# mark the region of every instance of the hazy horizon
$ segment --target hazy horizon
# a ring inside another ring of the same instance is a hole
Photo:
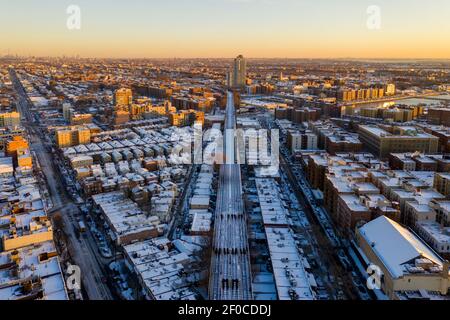
[[[238,54],[237,52],[234,56],[224,57],[151,57],[110,57],[106,56],[102,57],[98,56],[77,56],[77,54],[69,55],[60,55],[62,56],[52,55],[41,56],[33,55],[18,55],[18,58],[27,58],[44,59],[48,58],[53,59],[69,58],[88,59],[92,60],[96,59],[101,60],[209,60],[233,60]],[[344,57],[317,58],[313,57],[251,57],[243,56],[248,60],[308,60],[315,61],[313,60],[332,61],[355,61],[359,62],[368,61],[431,61],[437,61],[450,62],[450,58],[404,58],[374,57],[370,58]],[[7,54],[0,52],[0,58],[5,58]],[[9,57],[15,57],[15,53],[10,53]]]

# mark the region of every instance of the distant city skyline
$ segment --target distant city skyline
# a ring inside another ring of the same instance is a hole
[[[142,0],[122,1],[49,0],[35,1],[16,0],[2,3],[0,13],[0,55],[13,54],[24,56],[71,56],[107,58],[231,58],[241,53],[248,58],[309,58],[332,59],[341,58],[364,59],[450,59],[450,45],[447,40],[450,33],[450,2],[445,0],[424,1],[420,0],[373,1],[369,0],[348,0],[344,1],[324,0],[319,1],[295,0],[248,0],[146,1]],[[66,25],[69,15],[65,12],[69,5],[78,5],[81,10],[81,30],[69,30]],[[366,11],[373,4],[381,9],[380,29],[369,29],[366,24],[370,16]]]

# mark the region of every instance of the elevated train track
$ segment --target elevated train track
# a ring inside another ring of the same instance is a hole
[[[215,216],[215,222],[213,242],[213,248],[210,271],[209,296],[210,300],[253,300],[251,284],[252,283],[247,230],[247,219],[245,214],[242,196],[242,189],[240,165],[235,163],[234,150],[234,130],[236,126],[236,118],[233,97],[233,93],[228,93],[228,102],[226,111],[224,148],[226,161],[221,166],[220,171],[219,186]]]

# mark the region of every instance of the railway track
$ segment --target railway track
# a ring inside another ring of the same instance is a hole
[[[252,300],[250,257],[249,253],[247,227],[247,219],[245,215],[242,194],[242,187],[240,165],[235,163],[234,156],[234,139],[231,135],[225,134],[224,148],[226,155],[226,164],[221,164],[219,186],[215,216],[215,221],[213,241],[213,248],[210,271],[209,296],[210,300]],[[228,101],[226,113],[225,130],[233,130],[236,126],[236,122],[233,97],[232,93],[228,93]]]

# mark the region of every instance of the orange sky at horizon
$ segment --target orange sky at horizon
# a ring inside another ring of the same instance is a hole
[[[395,4],[387,0],[378,0],[381,16],[381,26],[379,30],[372,30],[367,27],[368,9],[372,1],[362,0],[345,0],[341,1],[321,0],[317,2],[310,0],[197,0],[188,3],[180,0],[160,1],[133,0],[126,2],[114,2],[78,0],[81,11],[81,30],[69,30],[66,26],[68,15],[66,10],[71,1],[63,0],[44,0],[37,2],[17,0],[0,5],[8,7],[0,11],[0,50],[0,55],[11,54],[42,56],[74,56],[108,58],[215,58],[232,57],[240,53],[247,57],[260,58],[325,58],[450,59],[450,13],[450,1],[396,0]]]

